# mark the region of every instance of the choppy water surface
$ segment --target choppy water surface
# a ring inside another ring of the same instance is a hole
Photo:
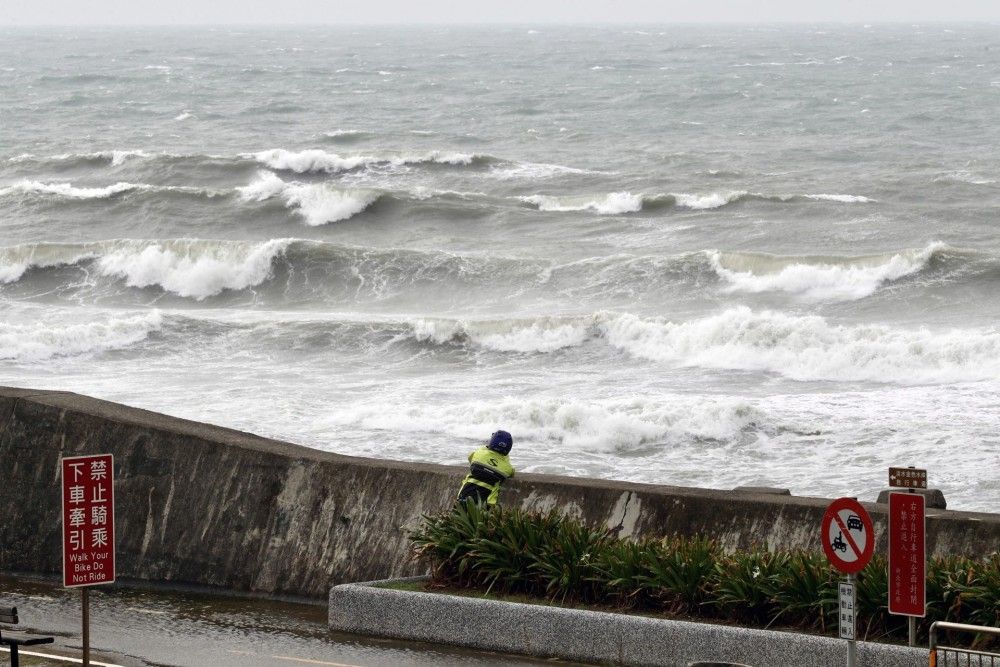
[[[1000,235],[1000,27],[935,25],[616,28],[419,28],[11,30],[0,33],[0,383],[71,390],[350,454],[456,463],[495,427],[515,433],[514,462],[521,470],[724,488],[746,483],[786,486],[801,494],[874,496],[890,464],[927,467],[954,507],[992,511],[999,507]]]

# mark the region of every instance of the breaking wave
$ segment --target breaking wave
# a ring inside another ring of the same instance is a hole
[[[144,340],[153,332],[161,328],[162,319],[158,310],[134,316],[110,316],[95,321],[70,324],[50,321],[27,324],[0,323],[0,359],[21,362],[37,362],[57,357],[74,356],[97,353],[125,348]]]
[[[643,209],[644,200],[641,195],[634,195],[628,192],[615,192],[602,197],[591,198],[587,196],[577,197],[566,197],[560,198],[542,195],[537,195],[522,197],[521,200],[536,207],[541,211],[556,211],[560,212],[589,210],[606,215],[637,212]]]
[[[626,313],[599,312],[588,316],[575,317],[477,321],[419,319],[412,322],[410,335],[418,342],[461,347],[485,352],[547,354],[599,341],[634,358],[647,360],[678,368],[692,367],[716,369],[765,371],[797,380],[864,381],[910,384],[989,380],[1000,375],[1000,331],[971,329],[939,331],[894,328],[881,325],[836,325],[819,316],[800,316],[736,307],[708,317],[676,322],[663,318],[646,318]]]
[[[814,299],[854,300],[870,296],[882,285],[922,271],[935,259],[954,251],[944,243],[933,243],[922,249],[907,250],[898,253],[855,257],[787,257],[764,254],[707,252],[714,271],[730,284],[729,290],[754,293],[776,291],[791,293]]]
[[[133,159],[149,159],[168,155],[163,153],[151,153],[141,150],[112,150],[87,153],[69,153],[43,157],[28,153],[15,156],[8,159],[9,163],[24,163],[29,162],[42,163],[87,164],[100,163],[112,166],[120,166]]]
[[[313,149],[296,152],[282,149],[272,149],[248,155],[261,164],[277,171],[289,171],[301,174],[308,173],[338,173],[362,168],[385,167],[397,167],[423,164],[461,166],[491,163],[495,158],[474,154],[434,151],[424,154],[416,155],[370,156],[360,155],[344,157],[318,149]]]
[[[818,316],[798,316],[737,306],[711,316],[685,321],[604,311],[585,316],[486,320],[416,319],[407,322],[381,322],[374,326],[392,332],[385,338],[394,344],[413,343],[477,354],[541,354],[570,353],[587,346],[588,354],[599,353],[603,345],[635,359],[662,364],[669,368],[696,368],[766,372],[800,381],[871,382],[910,385],[991,380],[1000,375],[1000,331],[981,329],[941,330],[896,328],[883,325],[836,324]]]
[[[818,316],[796,316],[767,311],[756,313],[745,307],[736,307],[710,317],[684,322],[673,322],[664,318],[645,319],[632,315],[600,316],[598,323],[601,336],[611,345],[635,357],[675,366],[764,371],[799,380],[865,381],[914,384],[995,379],[1000,373],[1000,332],[987,330],[932,331],[928,329],[902,329],[879,325],[836,325]]]
[[[141,288],[156,286],[180,296],[200,300],[228,289],[237,290],[258,285],[270,277],[273,259],[285,251],[294,240],[280,239],[254,244],[232,241],[212,241],[184,239],[167,241],[120,240],[81,244],[30,244],[0,249],[0,283],[12,283],[20,280],[29,269],[41,269],[85,263],[100,276],[121,279],[130,287]]]
[[[244,200],[259,202],[278,197],[284,200],[286,207],[294,210],[302,216],[308,225],[317,226],[348,219],[362,212],[377,201],[383,195],[380,191],[368,189],[339,189],[323,183],[311,184],[304,184],[296,182],[286,182],[271,172],[262,172],[256,181],[247,186],[236,189]]]
[[[627,452],[657,444],[678,444],[693,441],[736,441],[756,431],[775,432],[781,428],[775,419],[746,401],[729,397],[710,398],[673,395],[669,397],[591,400],[548,398],[507,398],[496,401],[473,401],[415,406],[392,404],[360,404],[345,406],[328,419],[331,425],[358,427],[367,430],[421,433],[445,433],[451,438],[477,440],[497,424],[502,424],[527,441],[559,443],[570,450]]]
[[[157,287],[179,296],[201,300],[228,291],[252,290],[244,296],[272,304],[401,299],[400,306],[414,299],[455,301],[457,294],[474,302],[485,298],[533,296],[545,298],[555,294],[584,302],[612,305],[626,299],[633,303],[648,297],[659,299],[670,289],[690,296],[719,289],[746,293],[781,292],[810,299],[850,300],[867,297],[888,283],[923,272],[936,281],[960,276],[963,284],[992,285],[1000,276],[998,258],[933,243],[922,249],[862,257],[790,257],[710,250],[672,255],[610,255],[559,263],[546,259],[437,251],[347,246],[303,239],[281,238],[267,241],[234,241],[191,239],[143,240],[124,239],[72,244],[44,243],[0,247],[0,286],[18,284],[25,295],[53,289],[85,298],[101,281],[124,281],[124,287]],[[499,331],[491,341],[497,349],[528,349]],[[292,206],[296,201],[285,190],[290,186],[279,179],[273,184],[274,197]],[[549,332],[550,341],[576,339],[566,329],[559,335]],[[99,297],[109,299],[122,290],[103,289]],[[263,184],[257,196],[267,195]],[[428,340],[446,333],[428,334]],[[71,274],[57,267],[72,267]]]
[[[876,200],[857,195],[831,194],[772,195],[742,191],[731,191],[702,194],[674,193],[646,195],[627,192],[616,192],[604,195],[583,195],[558,197],[546,195],[533,195],[519,198],[521,201],[542,211],[566,212],[571,211],[590,211],[607,215],[622,214],[673,207],[692,210],[711,210],[743,202],[756,201],[778,203],[821,201],[844,203],[872,203]]]
[[[319,300],[384,300],[417,292],[426,295],[437,290],[450,298],[457,287],[493,289],[498,279],[517,284],[539,282],[550,263],[540,260],[453,254],[448,252],[354,247],[300,239],[287,238],[256,242],[191,239],[157,240],[124,239],[74,244],[39,243],[0,248],[0,285],[23,285],[29,294],[39,290],[61,289],[79,297],[100,287],[99,296],[106,299],[118,293],[108,285],[121,280],[129,288],[157,287],[179,296],[201,300],[228,291],[253,290],[252,297],[280,305]],[[69,276],[61,272],[67,268],[73,271]]]
[[[122,182],[102,187],[77,187],[69,183],[47,183],[36,181],[24,180],[9,186],[0,187],[0,196],[23,195],[51,196],[61,198],[80,200],[90,200],[109,199],[122,195],[133,193],[178,193],[199,196],[211,197],[220,196],[223,192],[194,187],[174,186],[159,186],[147,184]]]
[[[553,352],[559,349],[580,346],[589,335],[589,323],[555,318],[543,318],[529,321],[495,321],[465,322],[456,320],[430,319],[416,320],[413,324],[413,336],[419,341],[427,341],[437,344],[453,342],[468,343],[484,349],[500,352],[541,353]]]

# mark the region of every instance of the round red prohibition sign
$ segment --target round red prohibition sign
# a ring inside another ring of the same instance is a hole
[[[860,572],[867,564],[873,555],[875,540],[872,521],[864,508],[854,498],[839,498],[831,503],[827,509],[822,521],[821,537],[825,554],[835,568],[845,574],[854,574]]]

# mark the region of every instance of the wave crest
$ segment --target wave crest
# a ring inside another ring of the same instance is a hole
[[[123,278],[130,287],[142,288],[156,285],[184,297],[190,297],[200,300],[228,289],[236,290],[260,284],[270,277],[272,261],[278,254],[283,253],[290,243],[290,239],[279,239],[252,246],[241,243],[207,242],[196,240],[184,240],[161,243],[129,245],[122,244],[99,257],[96,264],[103,275]]]
[[[49,183],[27,180],[23,180],[12,185],[0,188],[0,196],[21,195],[50,196],[78,200],[92,200],[111,199],[121,195],[136,193],[178,193],[212,198],[225,193],[196,187],[176,186],[162,186],[140,183],[121,182],[102,187],[76,187],[69,183]]]
[[[284,181],[271,172],[261,172],[255,182],[236,189],[245,201],[261,202],[279,196],[284,199],[286,207],[296,210],[311,227],[348,219],[364,211],[382,196],[381,192],[369,189],[337,189],[324,183],[310,184]]]
[[[469,322],[450,320],[421,319],[412,323],[415,340],[443,344],[451,342],[469,342],[484,349],[500,352],[531,353],[546,353],[581,345],[589,335],[589,323],[553,318],[542,318],[530,321],[503,321]]]
[[[467,166],[482,161],[488,161],[489,157],[463,153],[434,151],[419,155],[400,155],[383,157],[361,155],[344,157],[318,149],[312,149],[296,152],[283,149],[273,149],[254,153],[249,156],[267,167],[280,171],[289,171],[301,174],[308,173],[338,173],[357,169],[382,166],[389,167],[397,167],[409,165],[432,164],[458,166]]]
[[[766,311],[757,314],[745,307],[736,307],[706,318],[677,323],[661,318],[644,319],[633,315],[603,315],[599,325],[600,333],[611,345],[639,358],[681,366],[773,372],[797,380],[868,381],[907,384],[987,380],[995,378],[1000,372],[1000,333],[995,331],[961,330],[934,332],[926,329],[906,330],[879,325],[835,325],[818,316],[796,316]]]
[[[59,322],[40,322],[29,324],[16,324],[0,322],[0,359],[22,362],[36,362],[58,357],[92,354],[125,348],[144,340],[153,332],[161,329],[162,319],[158,310],[139,315],[123,317],[109,317],[104,321],[70,324]]]
[[[554,398],[507,398],[497,401],[470,401],[457,404],[412,406],[359,404],[341,409],[329,419],[338,425],[419,433],[447,433],[450,437],[477,440],[497,424],[503,424],[520,439],[538,442],[554,442],[573,451],[625,452],[656,445],[680,444],[694,440],[722,442],[740,440],[753,431],[777,431],[780,427],[760,409],[741,399],[692,397],[674,395],[666,397],[579,401]]]
[[[181,296],[200,300],[227,290],[237,290],[258,285],[271,277],[273,259],[282,254],[293,243],[294,239],[278,239],[256,244],[233,241],[182,239],[166,241],[120,240],[81,244],[28,244],[0,249],[0,283],[11,283],[21,279],[27,270],[77,264],[84,261],[92,261],[97,275],[123,279],[129,287],[143,288],[155,285]]]
[[[550,196],[541,194],[519,197],[521,201],[542,211],[558,212],[589,211],[607,215],[634,213],[639,211],[673,207],[691,210],[712,210],[747,201],[758,201],[776,203],[823,201],[842,203],[875,203],[873,199],[859,195],[837,194],[772,195],[741,191],[715,192],[702,194],[682,193],[636,194],[629,192],[615,192],[603,195]]]
[[[890,254],[855,257],[784,257],[765,254],[706,252],[714,271],[729,284],[729,290],[754,293],[777,291],[800,295],[812,299],[854,300],[870,296],[882,285],[922,271],[932,260],[950,249],[945,243],[933,243],[922,249],[913,249]]]

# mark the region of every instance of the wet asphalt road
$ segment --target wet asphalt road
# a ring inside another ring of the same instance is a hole
[[[181,591],[114,585],[91,588],[91,659],[131,667],[162,665],[190,667],[308,667],[455,666],[569,665],[504,655],[459,650],[436,645],[377,640],[333,633],[326,628],[326,606],[302,602],[225,596],[203,591]],[[55,644],[36,649],[80,658],[80,590],[63,588],[55,581],[0,574],[0,605],[18,607],[21,629],[57,637]],[[7,664],[7,654],[0,654],[0,665]]]

